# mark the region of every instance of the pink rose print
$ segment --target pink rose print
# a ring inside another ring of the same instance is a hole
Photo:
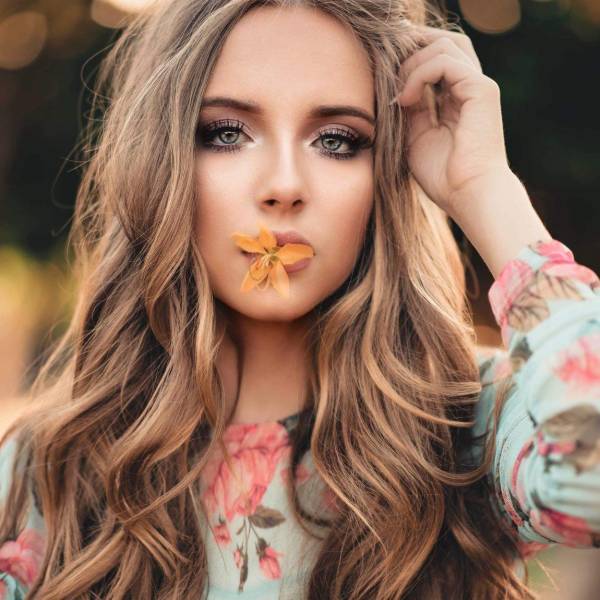
[[[549,456],[552,454],[564,455],[573,453],[577,447],[576,441],[572,440],[566,440],[555,442],[547,442],[544,438],[541,429],[537,434],[538,453],[542,456]]]
[[[212,527],[213,534],[217,542],[221,546],[227,546],[231,542],[231,538],[229,530],[225,521],[221,519],[218,525]]]
[[[252,545],[249,537],[255,537],[254,547],[258,555],[260,569],[267,578],[274,579],[282,576],[277,556],[283,555],[273,549],[262,536],[261,529],[274,528],[285,521],[285,516],[280,512],[262,504],[263,497],[280,464],[288,460],[290,452],[290,443],[287,429],[277,421],[257,424],[229,424],[224,433],[223,440],[230,458],[230,466],[219,449],[210,456],[202,474],[202,501],[215,523],[211,528],[218,546],[227,546],[232,543],[229,523],[237,516],[243,517],[242,525],[235,531],[236,547],[232,553],[235,565],[240,572],[238,590],[243,591],[248,575],[248,552]]]
[[[2,580],[0,580],[0,600],[5,600],[7,596],[7,591],[6,586]]]
[[[515,496],[518,503],[522,506],[526,506],[526,499],[519,476],[519,469],[523,460],[530,454],[534,446],[533,439],[529,439],[522,447],[517,456],[511,474],[511,488]]]
[[[562,263],[548,262],[541,266],[540,270],[555,277],[576,279],[588,285],[592,285],[598,282],[598,277],[594,271],[582,265],[573,262],[571,263]]]
[[[528,264],[521,260],[513,259],[506,264],[490,288],[488,294],[490,305],[498,323],[502,329],[506,325],[507,317],[506,311],[514,302],[523,289],[523,284],[532,277],[533,270]]]
[[[561,535],[565,539],[564,544],[573,547],[579,545],[592,546],[594,535],[591,531],[588,524],[584,519],[572,516],[556,511],[549,509],[533,509],[530,515],[531,523],[535,528],[548,529]]]
[[[517,526],[521,526],[523,524],[524,520],[520,513],[522,513],[516,497],[514,497],[511,491],[498,489],[497,491],[497,495],[511,519]]]
[[[584,403],[568,409],[546,420],[542,425],[537,437],[541,455],[545,457],[545,467],[546,471],[555,462],[569,464],[573,466],[577,474],[596,467],[600,462],[600,413],[594,406]],[[554,461],[551,455],[559,455],[559,461]]]
[[[245,516],[252,514],[256,509],[274,475],[277,464],[289,442],[287,430],[280,423],[264,423],[262,424],[232,424],[226,429],[223,440],[231,457],[232,472],[220,452],[216,452],[209,460],[203,471],[202,479],[206,486],[203,497],[209,512],[222,511],[229,522],[238,514]]]
[[[510,260],[503,268],[488,292],[488,296],[493,313],[500,327],[504,344],[508,346],[512,330],[528,332],[549,316],[550,312],[549,299],[568,299],[583,300],[584,297],[576,282],[588,285],[593,289],[600,289],[600,279],[591,269],[575,263],[572,252],[563,244],[555,240],[539,242],[528,245],[531,250],[548,259],[536,272],[524,261],[519,259]]]
[[[0,548],[0,570],[5,572],[19,580],[24,586],[29,586],[34,582],[38,575],[39,570],[43,557],[45,549],[45,539],[40,533],[33,529],[27,528],[17,537],[16,541],[7,541]]]
[[[575,345],[565,350],[560,356],[560,364],[553,370],[559,379],[567,383],[572,387],[574,392],[585,391],[591,390],[600,387],[600,333],[595,333],[579,338]]]
[[[554,262],[570,262],[574,261],[574,255],[568,247],[558,240],[551,240],[547,241],[539,241],[532,244],[529,246],[537,253],[548,258]]]
[[[238,546],[234,552],[234,561],[238,569],[241,569],[243,562],[243,558],[241,550],[239,546]]]
[[[259,558],[259,564],[262,571],[268,579],[277,579],[281,577],[281,569],[277,557],[284,554],[275,551],[270,546],[266,546],[262,551]]]

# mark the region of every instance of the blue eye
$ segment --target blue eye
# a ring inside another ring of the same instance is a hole
[[[347,159],[356,156],[360,150],[372,147],[372,142],[366,136],[358,135],[348,130],[338,129],[334,129],[321,132],[319,139],[326,147],[322,150],[318,150],[323,154],[338,159]],[[336,150],[345,143],[350,150],[345,152],[337,152]],[[325,145],[332,141],[334,142],[333,147]]]
[[[216,152],[229,152],[241,150],[241,146],[237,144],[240,134],[244,134],[244,127],[241,122],[234,120],[219,120],[197,130],[197,145]],[[356,156],[360,150],[372,147],[373,143],[369,138],[346,130],[335,128],[331,130],[322,131],[318,139],[324,146],[318,150],[323,155],[337,159],[347,159]],[[350,150],[339,153],[338,149],[345,143]],[[217,137],[223,145],[213,143]]]
[[[239,146],[234,145],[238,138],[240,133],[243,133],[243,126],[239,121],[225,120],[219,120],[208,125],[202,128],[198,128],[196,136],[196,145],[218,152],[227,151],[229,152],[239,150]],[[217,145],[212,142],[218,136],[223,145]]]

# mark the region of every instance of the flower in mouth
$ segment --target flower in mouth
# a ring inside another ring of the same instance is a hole
[[[240,288],[242,292],[247,292],[255,288],[263,290],[271,285],[283,297],[289,297],[289,278],[284,266],[293,264],[300,260],[314,256],[314,251],[310,245],[298,243],[286,243],[281,247],[277,246],[277,240],[274,234],[264,225],[260,225],[260,232],[257,238],[236,232],[231,235],[236,244],[243,250],[257,255],[250,265],[249,270],[246,274]]]

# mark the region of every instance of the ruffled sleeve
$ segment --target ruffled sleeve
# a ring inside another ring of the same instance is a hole
[[[37,578],[44,554],[45,546],[45,537],[43,520],[31,497],[26,524],[20,532],[12,539],[0,540],[0,600],[21,600],[25,598],[28,588]],[[0,516],[3,512],[10,487],[13,465],[15,458],[16,443],[15,439],[10,439],[0,447]]]
[[[570,249],[556,239],[529,244],[521,249],[517,257],[506,264],[490,288],[488,298],[497,323],[501,331],[504,348],[480,349],[479,368],[482,387],[473,433],[477,436],[487,431],[486,426],[491,418],[498,388],[501,383],[510,389],[499,418],[494,459],[489,477],[495,491],[495,504],[523,543],[537,549],[543,545],[557,543],[579,548],[600,547],[600,280],[592,270],[576,263]]]

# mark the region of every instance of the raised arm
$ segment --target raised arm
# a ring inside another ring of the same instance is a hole
[[[505,265],[489,290],[488,296],[496,320],[501,329],[505,349],[481,349],[479,358],[482,392],[476,415],[475,436],[483,433],[493,409],[499,384],[508,378],[510,391],[499,418],[495,455],[490,477],[493,483],[499,508],[524,542],[557,543],[580,548],[600,546],[600,281],[593,271],[575,262],[572,252],[557,239],[524,246],[516,257]]]

